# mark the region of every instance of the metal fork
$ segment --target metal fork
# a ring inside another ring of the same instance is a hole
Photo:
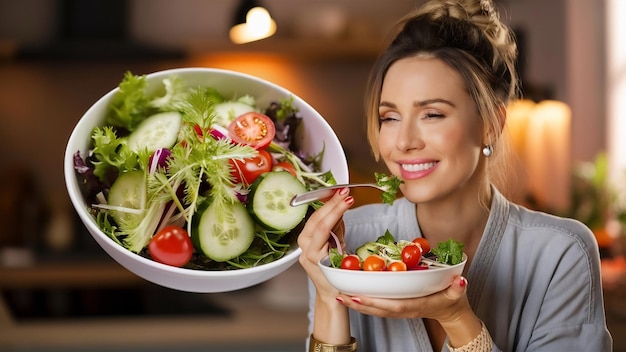
[[[334,194],[335,190],[348,187],[348,188],[361,187],[369,187],[378,189],[382,191],[386,191],[386,188],[373,183],[357,183],[353,184],[343,184],[330,186],[317,189],[296,195],[291,199],[290,204],[293,207],[301,205],[317,200],[328,198]]]

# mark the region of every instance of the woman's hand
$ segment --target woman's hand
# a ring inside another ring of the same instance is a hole
[[[298,237],[298,244],[303,252],[299,259],[300,263],[316,287],[318,299],[328,299],[334,302],[339,292],[329,284],[321,272],[317,264],[319,260],[328,255],[329,248],[328,241],[330,237],[330,231],[334,231],[343,247],[344,226],[341,219],[346,210],[354,203],[354,199],[349,195],[349,188],[343,188],[338,191],[320,208],[313,213],[308,219],[304,228]]]
[[[346,305],[355,310],[368,315],[391,318],[430,318],[440,321],[453,320],[460,310],[470,309],[465,292],[466,290],[466,281],[464,277],[458,276],[448,288],[433,294],[424,297],[401,299],[390,299],[361,296],[351,296],[343,294],[341,296],[344,300]]]
[[[348,309],[338,302],[337,297],[340,293],[328,283],[318,266],[318,261],[328,255],[329,247],[330,230],[336,233],[342,247],[344,235],[342,217],[346,210],[354,203],[354,199],[349,195],[349,188],[343,188],[335,193],[323,206],[314,212],[308,220],[304,228],[298,237],[298,243],[303,252],[300,258],[300,263],[315,286],[316,290],[313,324],[313,335],[320,341],[332,344],[347,344],[350,340],[350,333]]]
[[[462,322],[467,321],[475,327],[478,320],[475,316],[471,308],[467,299],[466,292],[467,281],[464,277],[458,276],[448,288],[434,294],[424,297],[404,299],[388,299],[358,296],[352,296],[341,294],[339,297],[343,300],[343,304],[353,310],[369,315],[391,318],[428,318],[436,320],[448,331],[447,327],[452,328],[459,328],[458,324]]]

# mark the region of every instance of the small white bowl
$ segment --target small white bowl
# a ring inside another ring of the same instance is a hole
[[[79,150],[83,158],[87,155],[92,129],[102,124],[107,107],[118,88],[115,88],[97,101],[82,117],[73,130],[67,145],[64,160],[64,169],[66,184],[71,201],[84,225],[100,246],[115,260],[127,269],[139,276],[158,285],[183,291],[208,293],[232,291],[249,287],[265,281],[283,272],[296,262],[302,250],[296,246],[284,257],[276,261],[253,268],[223,271],[206,271],[181,268],[165,265],[143,257],[128,250],[117,244],[99,229],[98,225],[88,211],[89,206],[81,193],[74,168],[73,155]],[[338,183],[348,183],[348,171],[346,158],[342,147],[335,133],[325,119],[312,107],[302,99],[286,89],[265,80],[249,75],[227,70],[207,68],[180,68],[157,72],[147,75],[147,91],[155,90],[164,79],[171,75],[177,75],[183,79],[191,86],[201,85],[214,87],[225,96],[240,96],[246,94],[254,96],[259,107],[267,107],[270,102],[293,96],[295,106],[299,108],[303,121],[303,126],[298,142],[304,152],[315,154],[326,148],[322,164],[322,170],[331,170]]]
[[[395,271],[369,271],[340,269],[331,267],[327,256],[317,263],[330,284],[344,294],[382,298],[395,298],[395,299],[420,297],[429,295],[447,288],[452,282],[456,276],[461,275],[468,257],[464,253],[462,262],[448,267],[433,267],[423,270]]]

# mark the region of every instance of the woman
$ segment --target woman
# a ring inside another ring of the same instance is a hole
[[[354,202],[347,189],[340,190],[311,216],[299,238],[299,244],[304,251],[299,261],[311,279],[310,341],[310,351],[353,351],[388,351],[611,351],[612,340],[605,323],[597,245],[589,229],[579,222],[529,210],[508,201],[498,190],[504,148],[502,134],[506,120],[506,104],[517,94],[517,79],[514,67],[516,47],[508,28],[501,23],[490,0],[431,1],[402,21],[397,35],[373,68],[368,99],[368,137],[376,158],[382,158],[391,173],[404,181],[400,189],[404,196],[392,205],[372,204],[347,211]],[[331,287],[315,264],[328,253],[328,240],[331,229],[344,237],[346,251],[351,252],[365,242],[374,240],[388,229],[398,240],[424,237],[434,244],[452,238],[462,243],[469,259],[462,276],[455,279],[447,289],[427,297],[408,299],[387,299],[345,295]]]

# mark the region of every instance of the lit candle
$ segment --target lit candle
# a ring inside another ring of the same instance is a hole
[[[520,99],[510,103],[507,109],[507,118],[506,122],[511,140],[511,144],[516,155],[524,162],[526,137],[529,118],[532,111],[536,105],[532,100]]]
[[[512,102],[508,105],[506,123],[509,140],[514,154],[511,161],[511,166],[508,177],[512,186],[507,192],[512,200],[518,203],[524,203],[529,192],[528,185],[528,173],[526,167],[526,139],[529,117],[536,104],[533,100],[521,99]]]
[[[530,192],[536,199],[540,207],[553,212],[561,212],[566,210],[570,203],[570,177],[571,171],[570,148],[570,136],[571,114],[570,108],[563,102],[549,100],[538,103],[532,111],[528,122],[526,140],[526,162],[528,170]]]

